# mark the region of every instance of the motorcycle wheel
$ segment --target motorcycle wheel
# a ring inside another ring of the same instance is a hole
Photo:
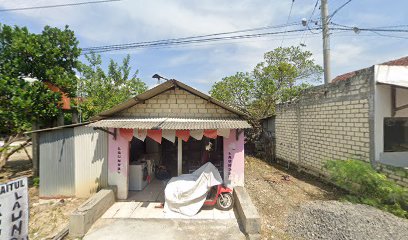
[[[223,193],[218,197],[216,205],[217,209],[225,211],[227,211],[233,208],[234,204],[234,199],[232,193]]]

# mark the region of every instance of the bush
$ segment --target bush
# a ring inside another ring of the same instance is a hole
[[[34,179],[33,177],[33,186],[38,187],[39,187],[40,181],[39,177],[35,177]]]
[[[385,175],[377,172],[367,163],[357,160],[347,160],[343,161],[339,160],[331,160],[326,163],[325,167],[328,171],[333,182],[340,187],[350,192],[350,195],[346,196],[346,199],[355,203],[361,203],[373,206],[392,213],[398,216],[408,218],[408,190],[392,181],[387,179]]]

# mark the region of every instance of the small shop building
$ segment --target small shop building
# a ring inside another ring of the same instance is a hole
[[[75,196],[85,198],[103,188],[114,187],[118,199],[128,199],[133,191],[139,192],[161,179],[192,173],[205,163],[210,162],[218,169],[226,185],[231,187],[244,185],[244,129],[252,127],[245,120],[243,113],[218,101],[199,91],[176,80],[169,80],[104,112],[93,118],[90,122],[34,131],[39,135],[40,197],[46,198]]]

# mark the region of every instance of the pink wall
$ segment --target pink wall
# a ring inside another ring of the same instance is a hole
[[[121,136],[121,134],[117,130],[116,141],[113,136],[109,134],[108,149],[108,184],[113,186],[117,186],[117,199],[127,199],[128,193],[128,179],[129,157],[129,144],[128,140]],[[110,128],[109,131],[113,132],[115,130]]]
[[[224,183],[228,186],[244,186],[244,134],[242,130],[240,133],[238,139],[236,139],[236,130],[232,128],[229,138],[222,138],[224,139],[223,143],[224,147]]]

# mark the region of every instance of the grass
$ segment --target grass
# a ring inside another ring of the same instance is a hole
[[[357,160],[350,159],[352,160],[331,160],[326,163],[325,167],[328,171],[332,180],[335,184],[349,192],[344,198],[349,201],[355,203],[360,203],[370,205],[389,212],[399,217],[408,218],[408,190],[405,188],[388,179],[385,175],[377,172],[367,163]]]
[[[40,178],[38,177],[34,177],[33,180],[33,186],[38,187],[39,187],[40,182]]]

